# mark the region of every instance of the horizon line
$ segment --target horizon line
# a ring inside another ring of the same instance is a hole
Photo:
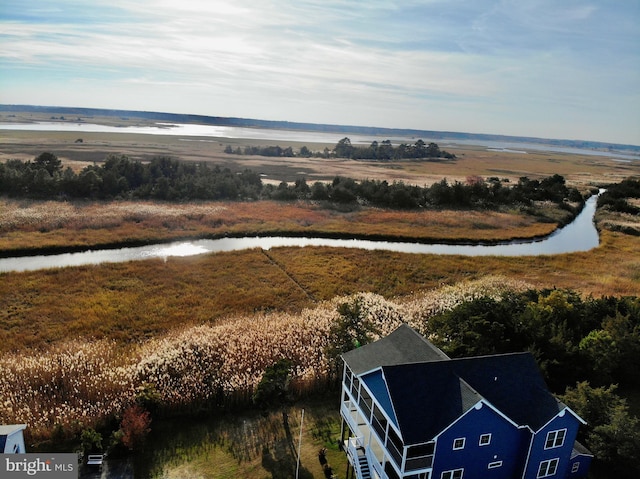
[[[421,134],[440,135],[439,139],[469,139],[502,140],[507,139],[522,143],[528,141],[550,145],[565,146],[576,146],[582,144],[581,148],[589,148],[593,149],[618,147],[627,150],[640,150],[640,144],[606,142],[594,140],[559,138],[550,138],[520,135],[511,135],[492,133],[480,133],[446,130],[427,130],[412,128],[398,128],[374,126],[305,122],[282,120],[272,120],[244,117],[230,117],[185,113],[178,113],[149,110],[134,110],[86,107],[79,107],[21,104],[0,104],[0,111],[7,112],[63,112],[91,114],[90,112],[104,112],[106,116],[117,116],[124,113],[141,118],[161,120],[160,116],[182,118],[182,122],[195,123],[200,119],[202,124],[226,126],[224,122],[243,122],[244,124],[236,124],[231,126],[258,126],[268,129],[286,126],[291,129],[305,131],[305,127],[317,127],[307,131],[328,131],[348,133],[363,133],[362,129],[376,135],[384,133],[394,133],[404,136],[411,134]]]

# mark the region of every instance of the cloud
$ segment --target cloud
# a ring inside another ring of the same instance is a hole
[[[198,0],[80,1],[8,0],[0,15],[0,69],[43,77],[48,73],[63,82],[63,77],[92,89],[101,106],[127,108],[122,99],[135,102],[129,107],[158,110],[171,108],[194,113],[340,123],[345,121],[374,122],[379,126],[401,126],[438,129],[440,124],[455,130],[455,121],[475,131],[489,128],[497,133],[521,127],[520,134],[558,133],[540,130],[544,122],[538,104],[569,109],[557,114],[567,118],[567,111],[592,111],[595,105],[618,104],[629,125],[623,136],[638,139],[639,124],[637,86],[640,81],[639,6],[615,5],[605,1],[499,0],[466,1],[460,0],[366,0],[275,0],[270,2]],[[593,135],[606,120],[592,117],[593,127],[584,135]],[[20,88],[4,78],[2,85],[8,95]],[[64,101],[74,103],[72,94]]]

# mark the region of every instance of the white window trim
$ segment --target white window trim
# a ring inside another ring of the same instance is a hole
[[[490,445],[492,437],[492,435],[491,433],[487,433],[485,434],[481,434],[479,440],[478,444],[480,447]],[[483,439],[484,438],[488,438],[487,442],[482,443]]]
[[[558,469],[559,459],[560,458],[555,458],[553,459],[547,460],[540,462],[540,463],[536,477],[536,479],[539,479],[556,475]],[[552,463],[555,463],[554,470],[555,471],[551,474],[548,473],[549,467]],[[541,471],[546,463],[546,467],[545,469],[546,471],[544,475],[541,475]]]
[[[466,444],[466,438],[462,437],[460,438],[455,438],[453,441],[453,450],[463,450]],[[462,441],[462,445],[458,447],[456,447],[456,442],[458,441]]]
[[[557,430],[549,431],[546,436],[544,450],[546,450],[561,447],[563,446],[566,438],[567,430],[566,428]],[[556,444],[559,432],[563,432],[562,440],[560,444]],[[554,435],[553,445],[547,446],[551,435]]]
[[[449,470],[441,472],[441,479],[451,479],[453,478],[455,473],[460,472],[460,479],[462,479],[464,475],[464,470],[465,469],[461,468],[459,469]]]
[[[575,462],[572,466],[571,473],[575,473],[578,472],[580,464],[580,462]]]
[[[496,461],[488,464],[488,469],[492,469],[500,467],[503,465],[503,461]]]

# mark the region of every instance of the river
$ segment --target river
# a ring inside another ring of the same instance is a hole
[[[253,248],[261,248],[266,250],[277,247],[297,247],[324,246],[340,248],[357,248],[369,250],[382,250],[406,253],[425,254],[483,256],[528,256],[560,254],[591,250],[599,245],[599,236],[593,221],[598,197],[594,195],[587,200],[584,208],[573,222],[542,239],[495,244],[430,244],[407,242],[376,241],[355,239],[336,239],[305,237],[248,237],[185,241],[172,243],[152,244],[140,247],[132,247],[59,254],[4,258],[0,259],[0,272],[23,271],[30,271],[42,269],[127,261],[189,256],[210,253],[243,250]]]

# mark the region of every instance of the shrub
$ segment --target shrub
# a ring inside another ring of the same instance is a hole
[[[150,431],[151,418],[149,412],[144,410],[140,405],[134,404],[125,410],[121,423],[120,428],[122,432],[122,442],[128,449],[133,450],[142,445],[146,436]]]

